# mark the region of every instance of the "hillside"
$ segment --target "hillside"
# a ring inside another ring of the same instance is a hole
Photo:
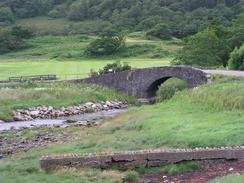
[[[50,0],[40,1],[36,0],[3,0],[0,4],[0,25],[12,25],[16,23],[30,21],[28,18],[45,17],[44,19],[50,18],[61,25],[63,24],[61,31],[55,34],[76,33],[78,32],[73,32],[74,29],[82,32],[86,31],[90,33],[100,31],[105,27],[113,25],[123,30],[136,31],[147,30],[152,28],[156,25],[162,23],[167,25],[174,37],[182,37],[193,34],[199,31],[203,22],[214,19],[219,19],[223,25],[228,26],[231,24],[231,20],[235,18],[244,9],[244,4],[242,0],[132,0]]]

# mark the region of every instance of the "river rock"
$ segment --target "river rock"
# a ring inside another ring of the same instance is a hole
[[[35,117],[36,116],[40,115],[39,114],[39,110],[33,110],[35,111],[30,111],[30,115]]]
[[[73,120],[69,119],[64,122],[66,123],[76,123],[77,121],[78,120]]]
[[[13,116],[15,121],[26,121],[36,119],[47,119],[47,118],[51,119],[64,116],[69,116],[73,115],[84,114],[89,108],[92,111],[96,112],[104,110],[115,109],[124,108],[128,106],[129,105],[125,102],[115,100],[113,101],[109,101],[97,103],[88,102],[77,106],[73,106],[63,107],[59,109],[55,109],[51,106],[43,106],[32,108],[30,108],[26,110],[22,110],[20,109],[13,112]]]

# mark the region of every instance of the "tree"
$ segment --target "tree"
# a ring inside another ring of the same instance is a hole
[[[146,34],[147,36],[151,36],[162,39],[163,40],[167,40],[171,38],[171,33],[169,27],[165,24],[160,24],[156,25],[153,29],[149,30]]]
[[[244,44],[242,44],[242,45],[238,50],[237,46],[230,55],[229,64],[229,69],[232,70],[242,70],[243,72],[244,68]]]
[[[224,63],[220,56],[221,56],[221,52],[223,48],[222,41],[213,30],[209,29],[206,29],[201,32],[200,32],[193,36],[185,40],[183,49],[178,53],[176,57],[173,61],[172,63],[175,64],[191,65],[208,67],[219,66],[224,65]]]
[[[10,8],[8,7],[4,7],[0,8],[0,22],[13,23],[14,21],[14,16]]]
[[[0,52],[3,52],[15,50],[25,47],[26,45],[24,41],[24,39],[26,39],[30,38],[31,34],[28,29],[24,28],[20,26],[16,26],[11,29],[10,28],[4,29],[0,29]]]
[[[32,32],[28,29],[21,26],[14,26],[11,31],[12,35],[14,35],[18,41],[19,40],[28,39],[32,37]]]
[[[0,52],[5,52],[7,51],[14,50],[19,47],[19,44],[14,35],[12,35],[10,30],[8,29],[0,29]]]
[[[99,38],[91,42],[88,46],[85,52],[86,52],[87,55],[93,56],[110,55],[115,53],[125,46],[125,38],[123,34],[116,30],[112,28],[109,28],[107,29],[99,35]]]
[[[237,19],[233,21],[233,26],[231,28],[231,36],[229,40],[231,43],[232,48],[236,47],[240,47],[243,44],[244,40],[244,13],[242,13],[242,15],[241,13]]]

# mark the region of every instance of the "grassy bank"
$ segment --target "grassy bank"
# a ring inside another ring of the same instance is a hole
[[[99,128],[87,129],[74,129],[68,133],[76,138],[67,143],[59,145],[53,145],[29,151],[0,161],[0,181],[8,183],[17,182],[59,182],[120,182],[123,176],[125,176],[126,172],[111,171],[103,171],[87,169],[75,170],[62,170],[46,174],[39,171],[39,160],[41,156],[50,154],[85,153],[106,151],[104,152],[115,151],[166,148],[183,148],[206,147],[236,146],[243,145],[244,139],[243,130],[244,132],[244,117],[243,110],[238,107],[227,107],[218,101],[211,103],[211,95],[217,95],[220,91],[222,94],[222,99],[228,99],[229,86],[233,85],[242,90],[244,86],[244,81],[237,79],[231,79],[217,81],[213,84],[204,86],[196,91],[186,91],[179,93],[170,100],[166,102],[150,106],[145,106],[138,108],[133,108],[127,113],[105,122]],[[205,101],[201,101],[197,96],[201,97],[204,90],[206,98]],[[242,93],[236,93],[241,101],[243,97]],[[212,89],[217,87],[219,90]]]
[[[132,97],[129,97],[125,95],[116,92],[110,89],[100,86],[94,85],[80,84],[76,84],[57,82],[51,83],[36,83],[16,85],[0,85],[0,104],[1,102],[0,111],[0,119],[2,120],[9,121],[13,120],[11,114],[13,110],[45,105],[50,106],[57,108],[64,106],[81,104],[87,102],[94,102],[110,100],[115,99],[122,100],[126,100],[130,102],[134,102],[136,100]]]

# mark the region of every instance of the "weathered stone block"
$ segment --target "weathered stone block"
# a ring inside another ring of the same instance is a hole
[[[147,167],[158,167],[163,166],[168,164],[170,163],[166,160],[149,160],[147,164]]]

